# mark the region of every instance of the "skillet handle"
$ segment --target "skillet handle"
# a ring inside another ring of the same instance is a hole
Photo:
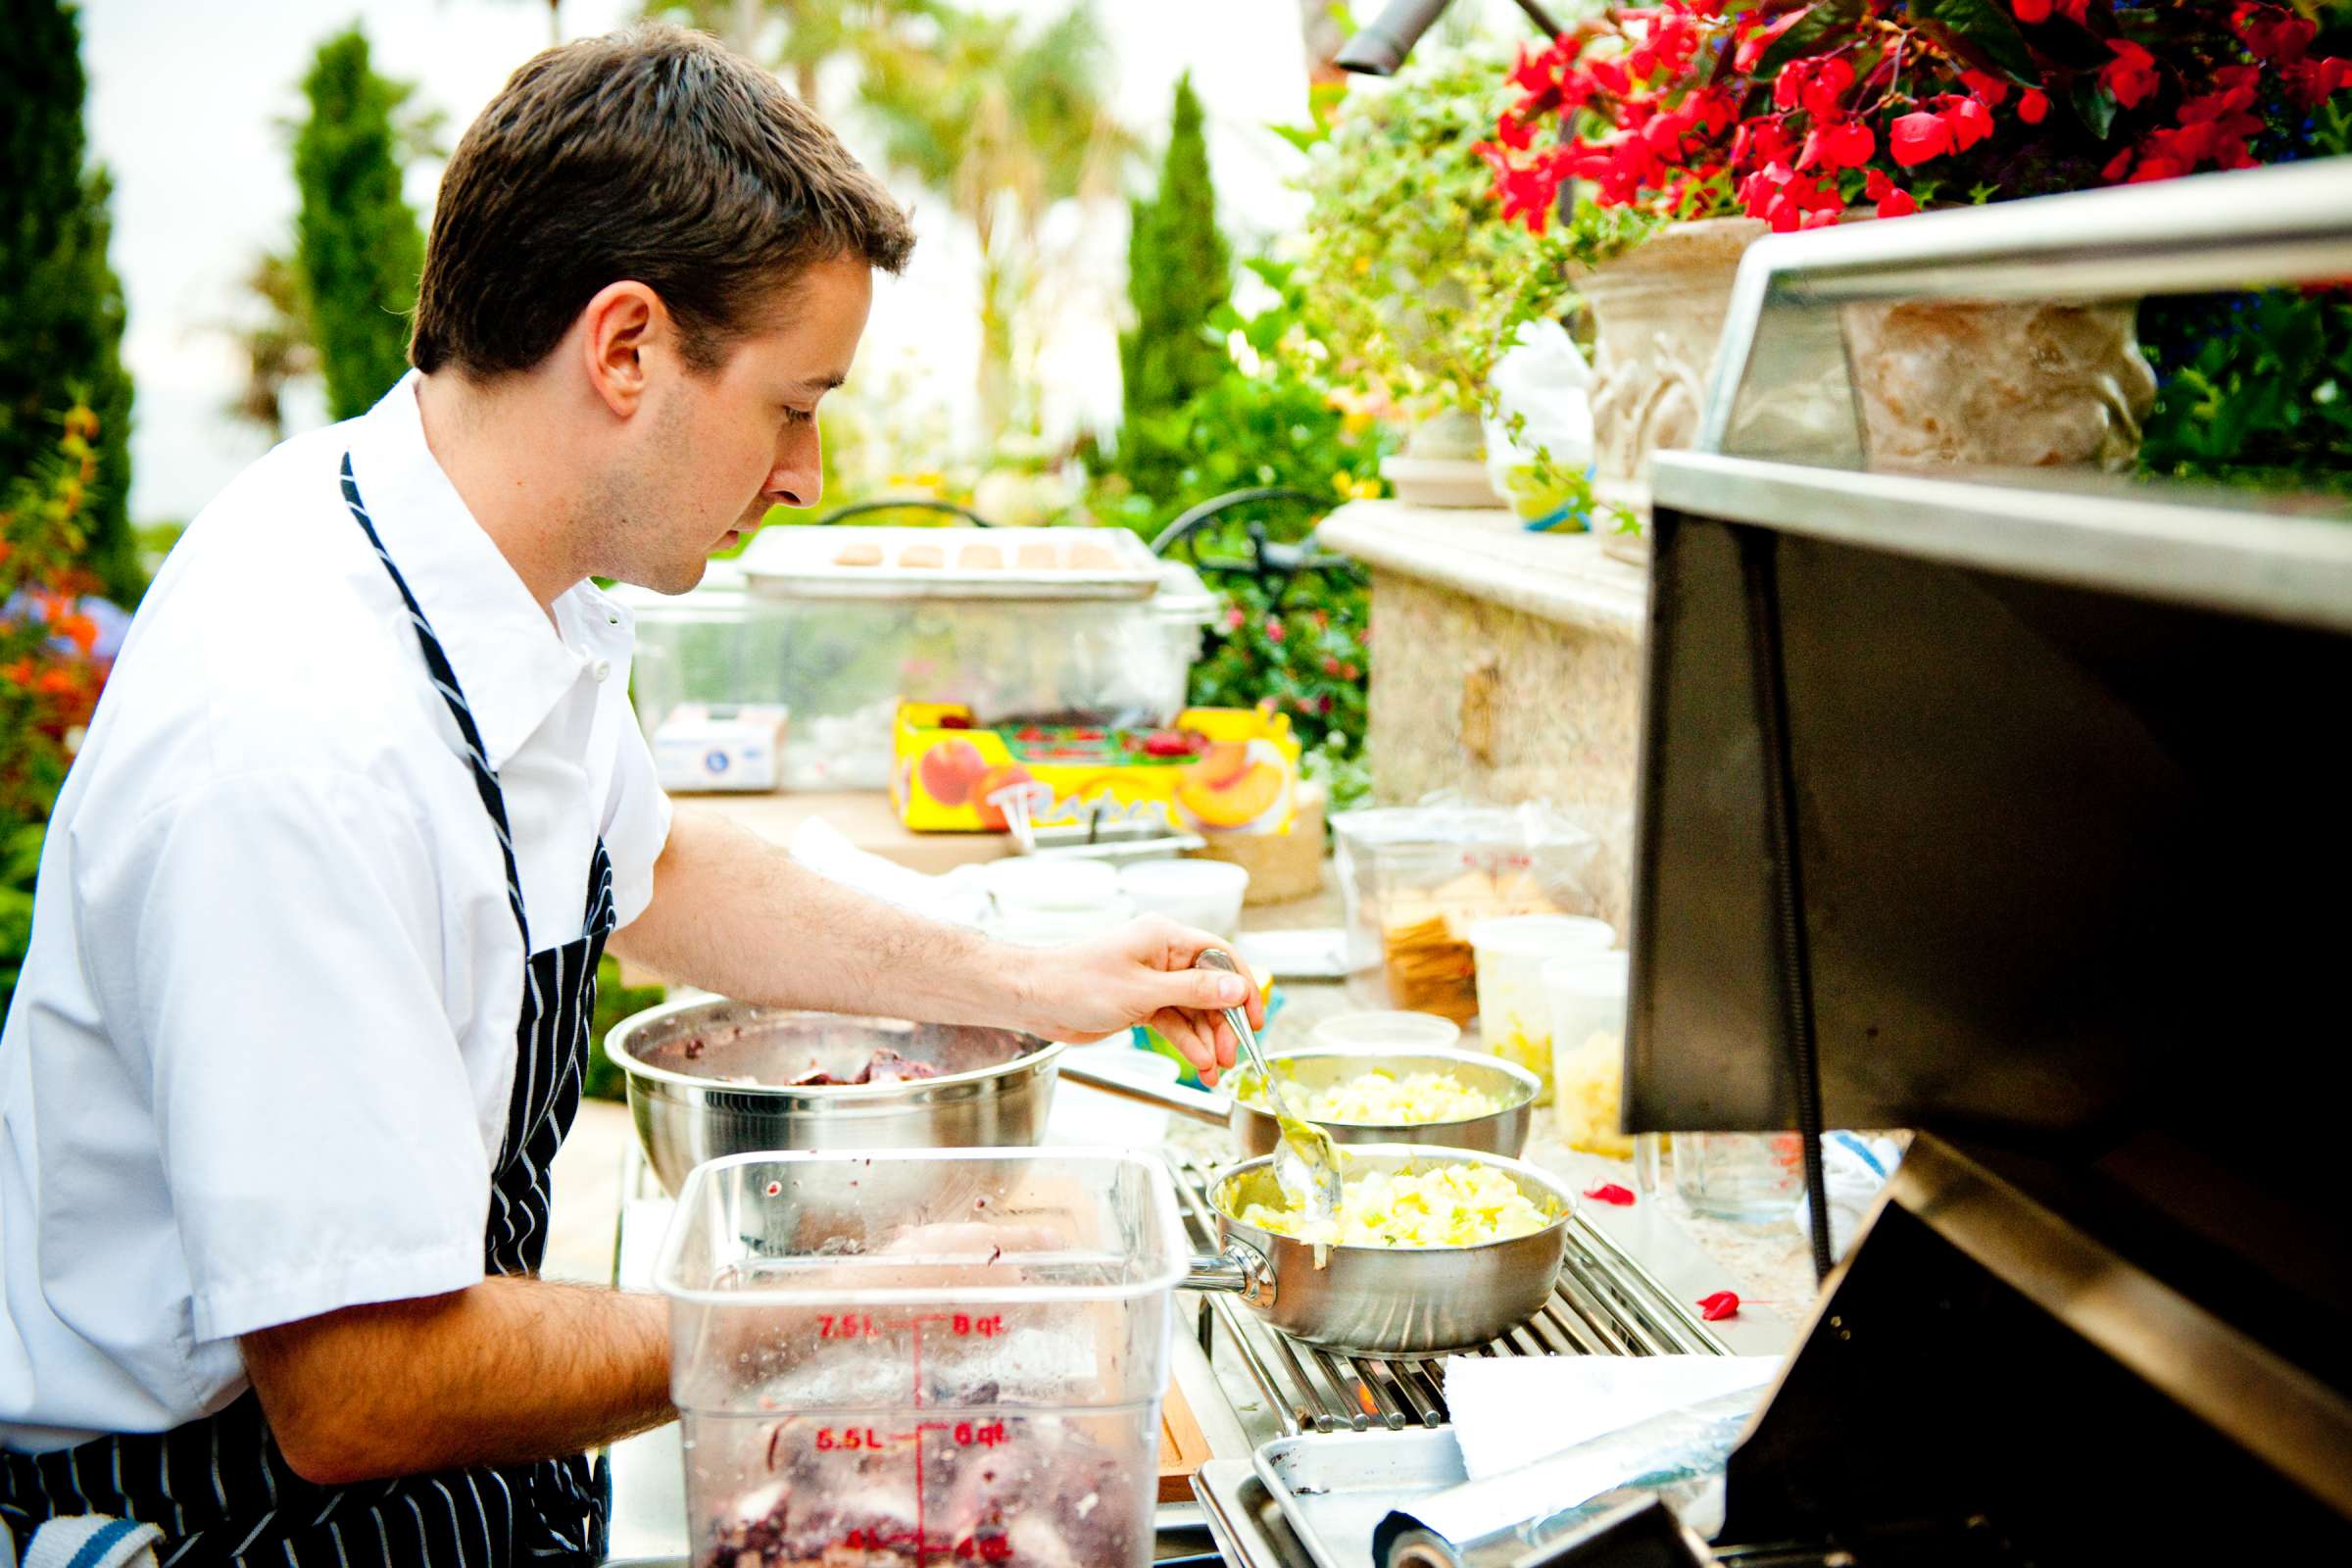
[[[1266,1256],[1247,1242],[1227,1237],[1222,1254],[1197,1256],[1191,1261],[1183,1289],[1240,1295],[1246,1303],[1262,1310],[1271,1308],[1276,1302],[1276,1281],[1274,1271]]]
[[[1198,1121],[1222,1127],[1229,1125],[1234,1101],[1229,1096],[1190,1089],[1183,1086],[1134,1080],[1074,1061],[1066,1054],[1056,1066],[1059,1076],[1115,1097],[1170,1110]]]

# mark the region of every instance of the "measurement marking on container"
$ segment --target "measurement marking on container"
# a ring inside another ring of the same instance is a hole
[[[852,1550],[910,1549],[918,1566],[936,1557],[965,1562],[1006,1562],[1012,1558],[1011,1542],[1001,1534],[984,1539],[975,1534],[955,1542],[935,1541],[928,1533],[924,1474],[923,1435],[937,1432],[957,1448],[995,1449],[1010,1442],[1007,1426],[1002,1421],[918,1421],[912,1432],[885,1434],[872,1425],[819,1427],[814,1446],[821,1451],[878,1452],[904,1444],[913,1446],[915,1526],[911,1532],[890,1533],[879,1530],[854,1530],[845,1534],[840,1544]],[[825,1340],[876,1339],[903,1331],[909,1335],[914,1408],[924,1407],[922,1353],[925,1327],[943,1330],[954,1338],[993,1340],[1008,1332],[1002,1314],[923,1313],[901,1320],[879,1319],[868,1313],[818,1314],[818,1338]],[[783,1428],[780,1422],[770,1438],[770,1466],[772,1470],[774,1440]]]

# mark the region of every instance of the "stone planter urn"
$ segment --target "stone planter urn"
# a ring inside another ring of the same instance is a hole
[[[1623,258],[1581,277],[1578,286],[1594,318],[1595,340],[1592,403],[1596,498],[1627,506],[1646,529],[1648,514],[1647,467],[1654,450],[1688,446],[1695,436],[1705,390],[1742,253],[1769,229],[1761,220],[1733,218],[1675,224],[1663,229]],[[1637,561],[1646,559],[1646,544],[1628,535],[1610,534],[1602,523],[1604,549]]]
[[[2156,375],[2136,344],[2136,301],[2073,304],[1936,300],[1841,307],[1840,316],[1867,461],[1875,466],[1976,466],[1999,467],[2094,466],[2118,471],[2133,465],[2156,391]]]
[[[1933,301],[1845,305],[1838,312],[1861,449],[1872,466],[2131,466],[2154,397],[2155,375],[2136,345],[2136,302],[2086,303]],[[1692,441],[1742,254],[1768,227],[1760,220],[1720,219],[1668,226],[1621,259],[1579,279],[1595,326],[1593,412],[1597,496],[1630,507],[1645,531],[1642,537],[1603,532],[1604,548],[1631,561],[1646,559],[1649,456]],[[1848,417],[1841,389],[1825,404],[1778,411],[1793,426]]]

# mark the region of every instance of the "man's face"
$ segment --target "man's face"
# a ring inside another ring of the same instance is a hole
[[[609,560],[597,571],[663,593],[682,593],[700,581],[711,552],[733,545],[755,529],[770,506],[813,508],[822,492],[817,409],[823,395],[846,379],[871,305],[870,270],[860,259],[815,263],[798,279],[786,322],[737,339],[715,370],[695,371],[667,354],[668,370],[641,410],[640,428],[608,485],[604,539]]]

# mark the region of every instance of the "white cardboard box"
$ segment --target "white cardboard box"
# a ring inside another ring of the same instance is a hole
[[[685,704],[673,709],[655,733],[653,749],[659,782],[664,790],[753,792],[775,790],[781,780],[781,757],[789,713],[785,706]]]

